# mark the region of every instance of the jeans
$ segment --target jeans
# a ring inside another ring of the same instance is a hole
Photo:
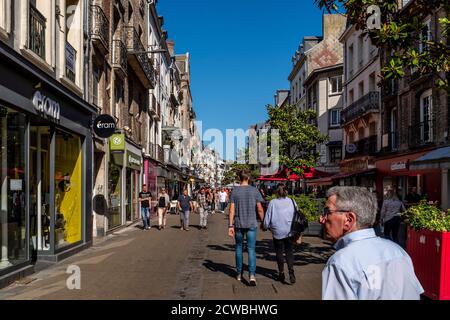
[[[399,239],[398,235],[401,222],[401,218],[400,216],[396,216],[384,223],[384,232],[385,238],[389,239],[395,242],[395,243],[399,244]]]
[[[221,207],[221,211],[225,211],[225,210],[227,206],[227,202],[220,202]]]
[[[185,229],[188,229],[189,225],[189,218],[190,212],[189,210],[185,211],[181,210],[180,213],[181,227]]]
[[[208,212],[206,209],[200,207],[199,209],[200,221],[200,227],[205,227],[207,226],[207,222]]]
[[[294,268],[293,270],[294,265],[293,246],[292,240],[291,238],[279,239],[275,239],[274,237],[273,241],[276,254],[277,261],[279,273],[283,273],[284,271],[284,253],[286,256],[286,260],[288,268],[288,270],[290,274],[294,272]]]
[[[150,227],[150,217],[149,208],[147,207],[141,207],[141,216],[143,221],[143,225],[144,229],[146,229]]]
[[[255,251],[256,244],[256,240],[257,228],[245,229],[236,228],[235,231],[236,251],[235,253],[236,265],[236,269],[238,274],[242,274],[243,270],[243,250],[244,236],[247,240],[248,258],[249,276],[256,276],[256,249]]]

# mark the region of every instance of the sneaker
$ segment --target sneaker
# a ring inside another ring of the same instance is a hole
[[[163,228],[160,226],[158,226],[158,230],[161,230]]]
[[[296,278],[294,273],[292,272],[291,271],[289,275],[290,281],[291,284],[295,284],[296,282]]]
[[[243,275],[239,274],[236,276],[236,280],[238,281],[242,281],[242,276]]]
[[[256,284],[256,279],[254,275],[252,275],[250,276],[249,285],[252,286],[256,286],[257,282]]]
[[[188,231],[189,231],[189,228],[187,228],[183,230]]]
[[[281,273],[279,273],[277,277],[277,281],[282,282],[286,281],[285,280],[285,275],[282,271]]]

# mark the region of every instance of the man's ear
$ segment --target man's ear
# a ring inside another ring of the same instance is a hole
[[[353,212],[348,212],[344,215],[346,216],[344,224],[344,231],[347,232],[353,230],[356,225],[356,214]]]

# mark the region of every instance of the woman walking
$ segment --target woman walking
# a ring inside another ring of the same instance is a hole
[[[158,214],[159,222],[158,229],[160,230],[165,228],[167,219],[166,217],[167,211],[170,206],[170,200],[169,196],[166,192],[166,188],[162,188],[159,194],[158,195]]]
[[[385,238],[390,239],[399,245],[399,240],[398,235],[401,222],[401,212],[405,211],[405,207],[403,203],[399,199],[394,190],[388,190],[384,201],[382,207],[380,214],[381,222],[384,226],[384,232]]]
[[[264,220],[264,228],[268,229],[272,232],[278,267],[278,281],[283,282],[285,281],[284,267],[284,254],[286,257],[286,261],[288,268],[290,283],[293,284],[296,282],[294,271],[293,240],[290,236],[291,226],[295,211],[294,202],[292,199],[288,198],[288,191],[284,185],[280,185],[276,192],[276,198],[270,201]]]

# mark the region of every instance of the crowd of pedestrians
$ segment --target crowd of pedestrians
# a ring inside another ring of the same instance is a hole
[[[319,221],[323,228],[324,238],[331,241],[336,251],[328,260],[322,274],[322,299],[419,299],[424,290],[416,277],[410,256],[398,245],[398,233],[401,220],[401,214],[407,207],[420,201],[420,197],[413,188],[406,198],[406,207],[393,189],[387,192],[379,210],[379,205],[375,194],[366,188],[358,187],[332,187],[325,194],[327,200]],[[298,210],[296,202],[290,198],[286,186],[280,183],[271,193],[275,196],[268,204],[264,198],[265,192],[249,184],[250,175],[245,170],[239,173],[240,184],[231,190],[202,187],[191,196],[186,189],[177,199],[177,208],[180,214],[180,230],[189,231],[189,220],[192,212],[198,213],[200,229],[207,230],[208,216],[213,213],[224,213],[228,205],[228,235],[235,240],[235,255],[236,277],[237,281],[243,281],[244,275],[243,264],[245,247],[248,254],[249,286],[257,286],[256,271],[257,267],[256,246],[258,229],[271,232],[276,259],[278,281],[286,284],[285,263],[287,267],[290,285],[295,283],[294,260],[295,243],[291,229],[294,216]],[[166,216],[170,200],[164,188],[157,195],[158,229],[164,229],[166,225]],[[142,209],[143,229],[150,229],[150,210],[151,196],[145,184],[138,198]],[[374,229],[376,219],[384,226],[384,238],[378,237]]]

